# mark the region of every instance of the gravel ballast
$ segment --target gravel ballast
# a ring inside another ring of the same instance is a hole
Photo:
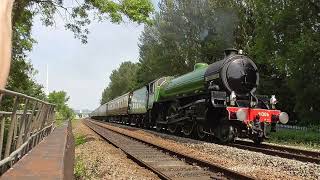
[[[155,135],[155,133],[150,133],[143,130],[129,130],[107,125],[107,126],[119,131],[124,131],[129,134],[138,137],[149,140],[153,142],[170,148],[174,150],[183,152],[193,156],[219,164],[234,170],[254,177],[260,179],[320,179],[320,165],[313,163],[307,163],[294,160],[267,155],[262,153],[239,149],[232,147],[185,138],[163,134],[159,135]]]
[[[150,171],[140,166],[131,160],[119,149],[108,143],[81,122],[77,120],[73,124],[73,132],[76,138],[81,136],[84,137],[84,143],[77,145],[75,150],[76,162],[75,167],[76,179],[114,179],[118,180],[127,179],[143,179],[148,180],[159,179],[157,175],[154,174]]]

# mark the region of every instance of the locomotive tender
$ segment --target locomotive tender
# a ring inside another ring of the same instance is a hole
[[[193,71],[178,77],[162,77],[153,81],[141,88],[118,97],[104,104],[91,113],[91,117],[95,119],[132,124],[142,127],[149,128],[155,127],[158,131],[166,129],[171,133],[176,134],[181,132],[186,136],[197,136],[200,140],[208,136],[213,136],[223,143],[227,143],[233,141],[235,137],[251,138],[255,143],[260,143],[266,138],[269,131],[275,131],[275,124],[279,122],[284,124],[288,122],[288,114],[275,109],[277,101],[274,95],[270,98],[263,96],[256,96],[255,92],[259,84],[259,75],[257,67],[253,61],[248,57],[242,54],[242,50],[226,49],[225,58],[210,65],[203,63],[196,63]]]

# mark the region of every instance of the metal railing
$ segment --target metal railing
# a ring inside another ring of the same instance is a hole
[[[19,93],[7,90],[0,89],[0,174],[2,174],[36,145],[45,137],[52,132],[54,125],[54,116],[55,114],[54,105],[32,97]]]

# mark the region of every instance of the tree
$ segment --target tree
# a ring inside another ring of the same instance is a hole
[[[269,1],[255,0],[254,21],[256,29],[251,48],[251,53],[255,58],[259,62],[269,69],[267,75],[274,80],[266,90],[273,91],[280,95],[280,105],[290,112],[295,112],[298,116],[301,124],[312,124],[319,123],[319,119],[320,111],[319,107],[320,99],[320,80],[319,75],[320,61],[319,63],[320,55],[319,51],[320,43],[320,27],[319,4],[312,0],[302,1]]]
[[[151,23],[149,17],[153,11],[153,6],[149,0],[124,0],[117,2],[110,0],[90,0],[80,2],[76,0],[74,4],[61,0],[16,0],[13,7],[12,28],[13,32],[12,37],[12,62],[7,88],[11,90],[16,91],[43,99],[45,98],[42,86],[37,83],[34,79],[35,71],[27,55],[32,49],[34,43],[36,42],[31,33],[34,17],[40,16],[44,26],[54,26],[57,15],[64,20],[65,28],[73,32],[75,37],[81,40],[82,43],[87,43],[87,36],[89,32],[88,26],[94,18],[100,21],[109,20],[115,23],[120,23],[128,19],[138,23]]]
[[[142,85],[162,76],[179,75],[191,71],[195,63],[200,62],[211,63],[222,58],[224,48],[233,47],[244,50],[254,61],[258,66],[260,77],[260,84],[257,94],[276,94],[279,101],[278,108],[289,113],[293,120],[298,120],[302,125],[319,124],[320,106],[320,78],[319,80],[320,58],[320,18],[319,14],[320,6],[315,0],[299,1],[267,0],[238,0],[222,1],[214,0],[192,1],[162,0],[159,7],[160,11],[154,18],[154,26],[146,26],[140,40],[140,50],[139,69],[137,73],[138,84]]]
[[[201,62],[211,63],[221,59],[224,55],[223,50],[230,47],[234,47],[238,46],[238,37],[235,33],[239,23],[239,18],[236,13],[235,4],[230,1],[226,2],[207,0],[199,1],[162,0],[159,5],[160,11],[154,18],[154,26],[146,26],[144,31],[140,39],[140,68],[138,72],[138,84],[144,84],[151,80],[162,76],[175,75],[179,75],[193,70],[194,63]]]
[[[31,63],[28,62],[22,59],[14,59],[16,60],[12,61],[12,66],[9,78],[8,79],[7,85],[7,89],[13,90],[17,92],[20,92],[39,99],[45,100],[46,96],[43,90],[43,86],[38,84],[34,79],[33,77],[36,72],[33,68]]]
[[[136,88],[137,86],[136,81],[136,77],[138,66],[138,65],[129,61],[125,62],[123,62],[118,69],[112,71],[112,72],[110,76],[110,82],[106,88],[104,90],[102,94],[102,98],[100,103],[103,104],[116,97]]]
[[[278,108],[283,111],[289,112],[291,119],[303,125],[319,124],[320,106],[320,78],[319,74],[320,64],[320,18],[319,13],[320,5],[313,0],[301,1],[266,0],[236,0],[224,1],[212,0],[194,1],[162,0],[159,4],[160,12],[154,16],[154,25],[145,27],[144,31],[140,38],[140,52],[139,67],[137,71],[137,83],[139,87],[159,77],[177,75],[192,71],[194,63],[203,62],[211,63],[221,59],[225,48],[232,47],[245,50],[246,54],[253,59],[258,66],[260,77],[260,83],[257,93],[269,95],[276,94],[279,101]],[[105,93],[109,96],[113,90],[106,88]]]
[[[74,113],[72,109],[68,107],[67,102],[68,102],[70,98],[65,91],[52,91],[48,96],[48,102],[49,102],[56,105],[55,107],[56,113],[56,119],[59,120],[66,120],[74,118]]]
[[[138,23],[151,23],[149,17],[153,11],[152,3],[148,0],[122,0],[118,2],[110,0],[87,0],[82,2],[76,1],[73,5],[63,0],[22,0],[20,1],[15,1],[13,12],[14,12],[13,19],[13,25],[16,32],[24,33],[28,37],[21,37],[30,43],[30,30],[33,20],[36,15],[40,15],[42,21],[45,26],[51,26],[55,24],[55,16],[59,16],[64,20],[66,29],[68,29],[74,32],[76,38],[80,38],[83,43],[87,43],[87,35],[89,32],[87,26],[91,23],[92,19],[98,19],[99,21],[108,20],[114,23],[119,23],[123,21],[124,17]]]

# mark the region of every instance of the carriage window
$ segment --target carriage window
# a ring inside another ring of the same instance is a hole
[[[160,86],[165,80],[165,78],[162,78],[157,81],[157,85]]]
[[[150,93],[154,93],[154,83],[152,83],[149,85]]]

